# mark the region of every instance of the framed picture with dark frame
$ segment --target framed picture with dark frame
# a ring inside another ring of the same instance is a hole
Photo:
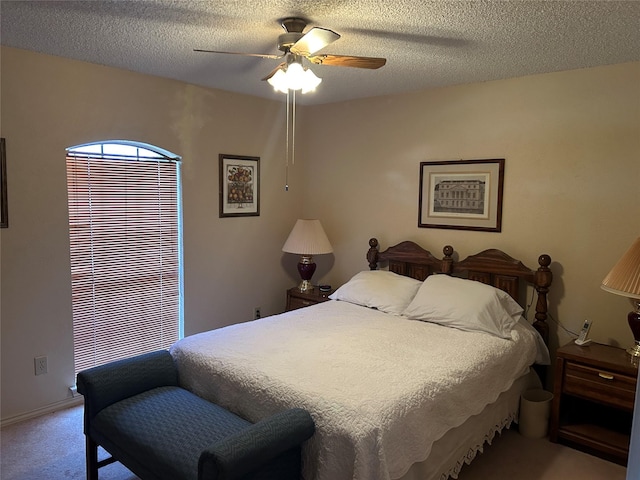
[[[260,216],[260,211],[260,157],[243,156],[224,154],[219,154],[219,161],[219,217]]]
[[[496,232],[501,232],[504,173],[505,159],[490,159],[486,160],[465,160],[420,162],[419,214],[418,226],[424,228],[438,228]]]
[[[5,138],[0,138],[0,213],[0,228],[8,228],[8,216],[7,193],[6,161],[6,145]]]

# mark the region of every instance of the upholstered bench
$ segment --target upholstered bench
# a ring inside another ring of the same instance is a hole
[[[82,371],[78,374],[77,386],[85,401],[84,420],[84,431],[86,438],[87,480],[98,480],[98,468],[118,460],[143,480],[163,479],[170,480],[206,479],[281,480],[300,478],[300,445],[314,434],[314,423],[307,411],[300,409],[285,410],[254,424],[213,403],[207,401],[179,387],[177,370],[169,351],[159,351]],[[98,462],[97,449],[99,445],[111,454],[110,458]]]

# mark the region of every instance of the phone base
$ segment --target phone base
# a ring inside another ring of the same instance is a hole
[[[577,339],[576,338],[575,343],[580,346],[584,346],[588,345],[593,340],[589,339],[581,340]]]

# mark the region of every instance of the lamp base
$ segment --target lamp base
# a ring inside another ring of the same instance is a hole
[[[630,299],[630,300],[634,308],[634,310],[628,313],[628,322],[629,326],[632,331],[635,341],[635,345],[627,350],[627,353],[634,357],[640,357],[640,299]]]
[[[636,341],[634,346],[627,349],[626,352],[633,357],[640,357],[640,341]]]
[[[307,293],[314,290],[314,287],[311,283],[311,279],[316,269],[316,265],[311,255],[302,255],[300,261],[297,266],[300,275],[302,280],[298,287],[299,291],[303,293]]]
[[[302,280],[298,287],[298,290],[302,293],[308,293],[314,290],[315,288],[311,283],[309,280]]]

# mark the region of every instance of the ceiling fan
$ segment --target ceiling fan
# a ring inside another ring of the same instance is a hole
[[[279,35],[277,43],[278,49],[282,51],[281,55],[232,52],[198,49],[193,51],[202,52],[250,56],[271,59],[280,59],[285,58],[285,62],[281,63],[261,80],[268,80],[288,65],[295,63],[301,64],[302,58],[305,58],[314,64],[323,65],[342,66],[371,69],[378,69],[387,63],[385,58],[323,54],[314,54],[339,39],[340,35],[333,31],[322,27],[313,27],[307,33],[303,33],[308,21],[297,17],[288,17],[279,21],[286,33]]]
[[[339,39],[340,35],[333,31],[322,27],[313,27],[307,33],[303,33],[308,21],[298,17],[286,17],[279,22],[286,32],[278,36],[277,47],[283,53],[279,55],[234,52],[198,49],[193,50],[199,52],[239,55],[271,59],[285,59],[262,80],[267,81],[273,86],[275,90],[287,94],[286,125],[286,157],[285,190],[289,190],[288,179],[289,162],[294,163],[295,157],[295,120],[296,90],[301,90],[303,94],[314,89],[322,81],[311,70],[303,67],[301,60],[305,59],[314,64],[321,65],[343,66],[370,69],[378,69],[386,64],[386,58],[324,54],[315,54],[322,49]]]

